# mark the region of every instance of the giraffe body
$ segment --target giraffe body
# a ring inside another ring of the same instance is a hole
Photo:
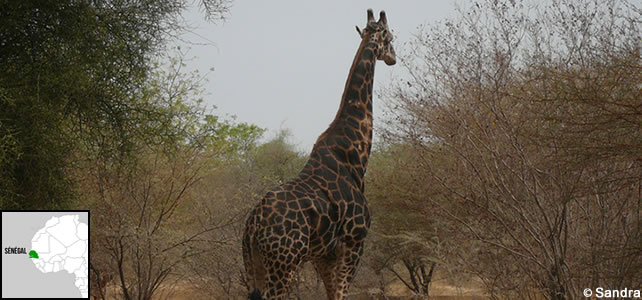
[[[297,177],[288,182],[269,191],[252,211],[247,221],[243,239],[243,255],[250,292],[250,299],[286,299],[289,285],[301,263],[312,261],[323,280],[329,300],[345,298],[363,251],[363,246],[370,224],[370,217],[364,192],[364,177],[372,142],[372,85],[376,60],[383,60],[389,65],[395,64],[395,54],[391,44],[392,36],[388,30],[385,12],[381,12],[379,21],[375,23],[372,10],[368,10],[368,24],[363,31],[358,30],[362,40],[352,65],[337,116],[326,131],[319,136],[308,161]]]

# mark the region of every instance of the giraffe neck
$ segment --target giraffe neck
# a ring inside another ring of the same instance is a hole
[[[331,169],[335,166],[344,167],[349,172],[355,183],[363,188],[363,177],[365,173],[372,143],[372,126],[373,122],[372,107],[372,96],[374,69],[376,60],[375,55],[376,45],[369,34],[363,38],[352,64],[347,80],[339,109],[335,118],[326,131],[319,136],[312,151],[311,160],[317,155],[332,152],[337,162],[326,163]],[[323,157],[322,164],[331,158]]]

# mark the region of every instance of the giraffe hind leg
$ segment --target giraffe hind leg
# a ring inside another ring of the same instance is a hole
[[[355,242],[348,245],[344,243],[339,243],[333,255],[315,261],[315,266],[325,285],[328,300],[342,300],[346,298],[348,290],[353,279],[361,256],[363,252],[363,242]]]
[[[316,269],[323,281],[326,292],[327,298],[331,300],[334,299],[334,295],[336,294],[336,290],[335,281],[336,283],[335,275],[336,259],[320,259],[314,262]]]
[[[296,254],[286,250],[279,255],[265,255],[270,258],[265,260],[266,271],[265,278],[265,288],[263,291],[263,299],[288,299],[290,291],[290,284],[294,278],[296,272],[301,264],[302,260]]]
[[[284,299],[288,299],[290,290],[290,285],[308,250],[306,245],[307,241],[307,236],[301,234],[298,228],[289,228],[289,231],[282,228],[273,228],[270,232],[283,232],[284,235],[272,236],[271,243],[265,243],[263,250],[263,264],[265,267],[265,288],[261,290],[263,298],[267,300]]]

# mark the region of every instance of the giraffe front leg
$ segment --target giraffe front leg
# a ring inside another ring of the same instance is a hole
[[[338,243],[335,254],[315,261],[315,265],[319,274],[323,280],[326,290],[327,296],[329,300],[344,300],[347,296],[348,290],[353,279],[363,251],[363,241],[358,242]]]

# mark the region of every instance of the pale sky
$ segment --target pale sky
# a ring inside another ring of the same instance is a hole
[[[366,9],[373,8],[377,19],[380,10],[386,10],[389,27],[397,37],[393,43],[398,54],[404,51],[404,43],[410,40],[419,25],[439,22],[455,15],[455,1],[432,1],[426,0],[404,1],[304,1],[290,0],[260,1],[239,1],[234,2],[225,22],[214,24],[207,23],[196,6],[183,16],[190,25],[198,27],[193,33],[187,33],[183,38],[193,42],[206,44],[183,46],[191,48],[186,57],[194,57],[188,64],[189,69],[197,68],[203,75],[213,67],[214,71],[209,73],[205,101],[218,108],[213,112],[218,115],[236,115],[238,121],[252,123],[268,130],[266,137],[272,137],[281,128],[289,128],[293,135],[292,140],[300,151],[309,152],[316,139],[331,123],[338,109],[349,70],[360,41],[354,25],[364,28],[366,21]],[[375,133],[381,124],[382,106],[375,92],[391,83],[391,78],[404,74],[400,64],[390,67],[378,61],[375,71],[374,121]]]

